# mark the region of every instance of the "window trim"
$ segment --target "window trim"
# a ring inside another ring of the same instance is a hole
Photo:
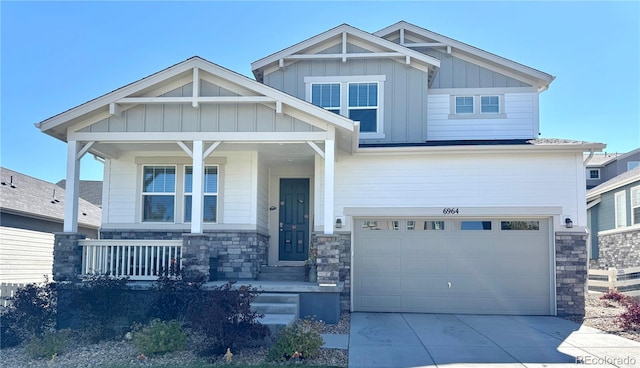
[[[627,226],[626,205],[626,191],[622,190],[614,194],[614,225],[615,229]],[[622,213],[622,218],[619,218],[618,213],[619,215],[618,206],[619,208],[618,201],[618,197],[622,197],[623,210]]]
[[[449,119],[506,119],[507,117],[504,106],[504,94],[452,94],[450,97],[450,108]],[[456,102],[458,97],[464,98],[465,97],[473,97],[473,113],[457,112],[457,106]],[[498,113],[488,112],[482,112],[482,97],[498,97]]]
[[[600,169],[598,168],[588,168],[587,171],[587,180],[600,180],[601,178],[600,173]],[[596,178],[592,178],[590,174],[591,171],[597,171],[598,174]]]
[[[630,194],[631,220],[631,226],[637,225],[640,224],[640,218],[636,218],[635,216],[634,209],[636,208],[640,208],[640,185],[633,187],[630,188]],[[638,204],[634,206],[634,198],[637,203]]]
[[[376,83],[378,92],[377,101],[376,132],[360,132],[359,134],[362,139],[385,139],[384,126],[384,87],[386,80],[386,75],[356,75],[352,76],[310,76],[304,78],[305,88],[305,100],[312,104],[312,85],[317,84],[325,84],[340,83],[340,115],[344,116],[348,118],[350,109],[348,104],[349,98],[349,84],[358,83]]]

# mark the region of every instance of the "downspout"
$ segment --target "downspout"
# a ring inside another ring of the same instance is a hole
[[[594,149],[590,149],[590,153],[588,157],[584,160],[583,164],[586,168],[586,166],[593,157],[594,155]]]

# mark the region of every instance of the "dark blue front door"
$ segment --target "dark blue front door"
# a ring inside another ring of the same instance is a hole
[[[280,179],[279,227],[279,261],[303,261],[308,258],[309,226],[309,179]]]

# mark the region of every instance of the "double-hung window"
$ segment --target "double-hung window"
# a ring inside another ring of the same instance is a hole
[[[500,112],[499,101],[499,97],[497,96],[481,96],[481,113],[486,114],[497,114]]]
[[[473,114],[474,112],[474,98],[471,96],[457,96],[455,99],[455,113],[458,114]]]
[[[148,222],[174,222],[175,197],[176,185],[176,166],[145,166],[143,169],[143,186],[142,190],[143,204],[143,221]]]
[[[364,138],[384,138],[382,117],[383,95],[383,88],[386,76],[347,76],[325,77],[306,77],[305,82],[307,86],[307,100],[315,105],[344,116],[360,123],[360,131]]]
[[[217,208],[218,186],[218,166],[205,166],[204,171],[204,183],[203,190],[204,194],[203,211],[203,222],[217,222]],[[192,208],[193,169],[192,166],[185,166],[184,185],[184,222],[191,222]]]
[[[640,186],[636,186],[636,187],[631,188],[630,193],[631,191],[631,207],[632,225],[640,224]]]
[[[614,205],[615,209],[615,228],[626,227],[626,194],[624,190],[619,192],[615,193],[614,197],[615,201]]]
[[[451,96],[450,118],[475,119],[483,119],[506,118],[503,105],[503,95],[461,95],[459,96]]]

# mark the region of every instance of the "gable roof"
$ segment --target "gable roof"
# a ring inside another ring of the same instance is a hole
[[[289,59],[295,61],[304,56],[300,54],[315,54],[328,47],[331,41],[341,42],[344,40],[362,43],[373,51],[385,56],[398,58],[400,62],[411,64],[412,60],[417,61],[424,70],[428,72],[430,76],[434,74],[436,69],[441,64],[438,59],[410,49],[364,31],[347,24],[343,24],[305,40],[278,52],[256,61],[251,64],[252,70],[257,81],[262,81],[264,69],[274,66],[284,66],[284,60]],[[318,57],[340,59],[344,61],[350,57],[362,57],[367,55],[346,53],[346,44],[341,54],[317,54]]]
[[[610,153],[605,152],[601,153],[595,153],[587,162],[586,167],[600,167],[604,166],[609,163],[615,160],[622,155],[618,153]],[[585,153],[584,157],[586,160],[589,156],[589,153]]]
[[[625,172],[595,187],[587,191],[587,200],[593,199],[604,193],[624,186],[636,182],[640,184],[640,166],[633,169]]]
[[[461,59],[473,62],[488,69],[492,70],[531,84],[538,87],[539,91],[546,90],[555,77],[551,75],[530,67],[488,52],[478,48],[450,38],[404,21],[403,20],[374,33],[374,35],[383,38],[391,36],[398,32],[398,33],[407,31],[421,38],[429,39],[431,43],[441,44],[440,46],[447,47],[452,55]],[[404,46],[411,47],[411,43],[405,43]]]
[[[0,168],[0,209],[3,213],[7,213],[49,221],[62,223],[64,218],[65,190],[54,184],[5,168]],[[98,229],[101,223],[101,209],[83,199],[79,199],[78,212],[79,223],[81,226]]]
[[[243,96],[258,97],[266,97],[268,101],[272,101],[274,110],[279,103],[289,106],[299,114],[295,117],[313,124],[321,121],[324,124],[331,124],[345,131],[351,132],[355,130],[353,121],[273,88],[199,57],[195,56],[186,60],[75,107],[36,124],[41,131],[63,141],[67,140],[68,128],[80,123],[86,124],[96,122],[106,118],[113,114],[114,105],[123,99],[131,97],[159,97],[158,90],[164,87],[161,94],[168,92],[167,86],[174,88],[190,83],[193,79],[195,69],[208,73],[221,81],[242,91]],[[185,102],[197,103],[199,96],[186,98]]]

